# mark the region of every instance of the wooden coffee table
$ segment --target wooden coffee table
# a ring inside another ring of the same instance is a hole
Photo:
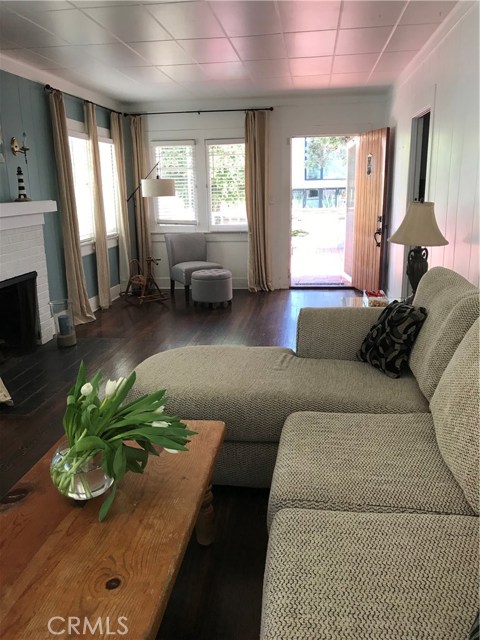
[[[223,439],[225,426],[222,422],[204,421],[186,421],[187,427],[199,433],[191,439],[188,452],[173,455],[163,452],[158,458],[150,456],[144,475],[128,473],[119,485],[114,503],[105,521],[98,523],[98,512],[102,497],[79,504],[61,496],[50,480],[49,465],[55,446],[16,484],[0,504],[0,578],[2,595],[0,633],[7,640],[69,638],[125,638],[129,640],[154,639],[157,632],[188,543],[195,525],[198,542],[208,545],[213,539],[213,512],[210,480],[215,461]]]

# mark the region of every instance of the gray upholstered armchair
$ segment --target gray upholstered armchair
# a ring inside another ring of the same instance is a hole
[[[171,294],[174,295],[175,285],[175,281],[182,283],[185,289],[185,294],[188,300],[192,272],[203,269],[215,269],[222,268],[221,264],[207,261],[207,251],[205,234],[199,233],[174,233],[172,234],[165,234],[165,238],[170,274]]]

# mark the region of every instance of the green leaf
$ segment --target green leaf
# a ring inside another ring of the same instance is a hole
[[[109,496],[107,497],[99,511],[99,522],[103,522],[106,517],[109,510],[114,500],[116,492],[116,485],[114,481]]]
[[[104,450],[109,446],[102,439],[96,436],[92,436],[88,435],[81,439],[76,442],[72,448],[78,453],[91,450],[92,453],[99,450]]]
[[[158,403],[158,407],[164,405],[167,399],[165,396],[165,390],[159,390],[150,394],[146,394],[122,406],[119,412],[120,415],[124,415],[126,413],[130,413],[132,410],[135,411],[152,408],[151,407],[154,403]]]
[[[124,450],[124,445],[121,443],[117,448],[113,460],[113,476],[118,483],[121,479],[125,473],[126,467],[126,456]]]

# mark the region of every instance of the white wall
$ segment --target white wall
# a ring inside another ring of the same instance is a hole
[[[395,87],[392,99],[390,122],[394,140],[394,152],[391,233],[398,227],[405,214],[408,200],[408,186],[412,119],[427,108],[431,108],[431,128],[427,177],[426,199],[435,203],[436,218],[440,228],[450,244],[445,247],[430,248],[429,267],[441,265],[456,271],[475,284],[479,285],[479,257],[478,170],[479,132],[478,128],[479,108],[479,45],[478,36],[479,26],[478,3],[459,2],[448,19],[425,50],[404,73]],[[404,276],[404,246],[389,244],[388,294],[396,297],[401,295]]]
[[[270,115],[270,230],[272,257],[272,280],[275,288],[288,288],[290,284],[289,276],[290,258],[290,139],[295,136],[310,135],[349,135],[387,126],[389,98],[385,92],[342,93],[311,97],[276,100],[258,98],[243,104],[197,103],[194,108],[204,109],[267,106],[274,106],[274,111]],[[243,137],[244,112],[161,115],[152,115],[145,118],[148,141],[190,139],[202,140],[207,139]],[[248,240],[246,233],[216,233],[209,233],[207,238],[208,258],[219,262],[232,271],[234,288],[244,288],[247,284]],[[163,235],[158,228],[152,232],[153,254],[163,259],[156,271],[159,283],[163,287],[168,286],[168,266]],[[197,186],[200,207],[206,200],[206,176],[200,174]],[[183,104],[179,109],[187,110],[193,107]]]

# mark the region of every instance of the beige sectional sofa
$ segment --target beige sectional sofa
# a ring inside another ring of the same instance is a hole
[[[214,476],[214,483],[269,487],[274,472],[269,505],[270,538],[265,577],[261,640],[384,639],[465,639],[477,606],[478,444],[479,291],[455,272],[440,267],[429,270],[420,283],[413,304],[425,307],[428,315],[410,354],[408,374],[395,380],[355,358],[362,341],[382,310],[364,308],[302,309],[298,318],[296,351],[274,347],[202,346],[175,349],[152,356],[137,367],[136,394],[166,387],[169,397],[168,410],[187,419],[221,419],[227,423],[226,440]]]

